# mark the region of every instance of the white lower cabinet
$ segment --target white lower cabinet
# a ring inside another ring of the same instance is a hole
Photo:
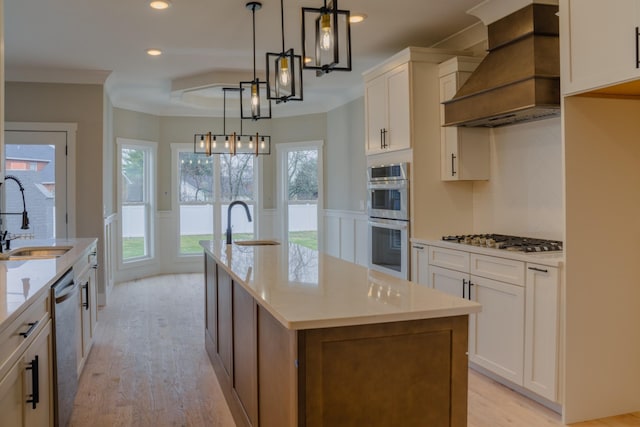
[[[524,387],[552,401],[558,401],[558,375],[560,315],[560,300],[559,273],[558,268],[528,263],[526,274],[526,302],[524,380]]]
[[[521,385],[523,376],[523,359],[525,292],[524,287],[471,275],[471,298],[482,305],[482,312],[470,317],[469,338],[469,360],[517,384]]]
[[[411,281],[423,285],[430,286],[429,275],[428,249],[426,245],[418,244],[412,244],[411,255]]]
[[[473,300],[482,305],[482,312],[469,316],[469,361],[552,402],[559,402],[560,304],[560,273],[558,268],[511,259],[477,254],[414,242],[412,256],[413,268],[411,277],[418,277],[421,282],[426,275],[428,286],[449,294]],[[422,252],[415,246],[426,247],[429,254],[428,265],[424,266]]]
[[[48,320],[46,325],[24,352],[23,356],[18,359],[0,381],[0,415],[1,425],[21,427],[41,427],[53,425],[52,386],[52,345],[51,322]]]

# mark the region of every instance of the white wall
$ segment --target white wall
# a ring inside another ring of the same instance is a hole
[[[564,232],[562,161],[561,123],[559,118],[543,120],[492,129],[491,148],[491,180],[474,182],[473,206],[474,212],[474,232],[479,233],[486,232],[538,237],[561,240]]]

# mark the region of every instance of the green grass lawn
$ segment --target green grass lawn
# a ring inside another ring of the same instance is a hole
[[[123,258],[126,259],[141,257],[145,255],[144,248],[144,241],[142,237],[133,237],[131,238],[123,238]],[[209,240],[213,236],[204,234],[206,235],[196,235],[182,236],[180,242],[180,253],[185,254],[199,254],[203,252],[198,242],[201,240]],[[311,249],[317,250],[317,231],[301,231],[299,232],[291,232],[289,235],[289,241]],[[252,234],[242,233],[237,233],[233,235],[233,240],[247,240],[253,238]]]

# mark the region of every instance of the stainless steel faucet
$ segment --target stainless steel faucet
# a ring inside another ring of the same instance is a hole
[[[227,216],[226,242],[227,245],[233,244],[232,243],[231,216],[231,211],[233,206],[238,205],[242,205],[245,209],[248,221],[251,222],[252,220],[248,206],[245,202],[237,200],[230,203],[228,207]]]

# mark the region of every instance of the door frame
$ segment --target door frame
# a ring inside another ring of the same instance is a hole
[[[76,182],[75,177],[76,155],[76,143],[77,123],[35,122],[5,122],[4,132],[12,131],[37,132],[62,132],[66,133],[66,162],[65,166],[66,192],[66,224],[67,238],[76,238]],[[0,166],[0,182],[4,183],[5,168],[4,159],[4,145],[6,142],[4,133],[2,137],[2,163]],[[62,238],[62,236],[58,236],[58,232],[56,231],[57,238]]]
[[[288,204],[286,196],[287,174],[287,155],[290,151],[314,149],[318,149],[318,192],[317,215],[317,226],[318,252],[324,252],[324,228],[323,203],[324,197],[323,184],[324,180],[323,157],[323,152],[324,140],[312,140],[310,141],[285,143],[279,143],[275,145],[275,150],[277,154],[277,192],[278,208],[280,220],[277,225],[278,229],[278,234],[283,242],[288,243],[288,208]]]

